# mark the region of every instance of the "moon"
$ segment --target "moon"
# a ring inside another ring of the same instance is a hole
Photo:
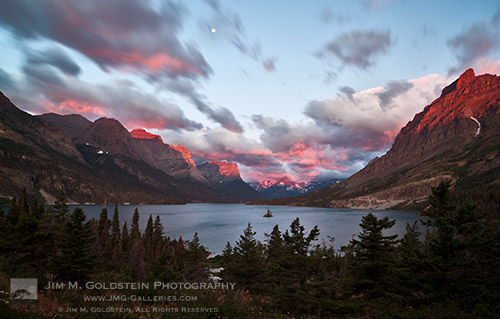
[[[215,33],[216,31],[215,27],[214,29],[213,27],[211,30],[212,33]]]

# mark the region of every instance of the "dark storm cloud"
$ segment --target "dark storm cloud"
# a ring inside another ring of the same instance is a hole
[[[139,127],[177,130],[181,129],[192,130],[204,128],[202,124],[187,119],[181,109],[176,105],[159,99],[152,95],[142,93],[129,84],[116,83],[112,86],[106,85],[90,84],[73,77],[63,75],[53,68],[46,64],[34,64],[26,63],[23,68],[26,75],[11,87],[20,86],[24,89],[23,94],[7,87],[5,94],[10,97],[17,106],[23,109],[38,113],[52,112],[65,114],[72,113],[78,113],[92,119],[104,116],[116,117],[125,125],[130,128]],[[25,94],[26,90],[31,94]]]
[[[206,115],[207,117],[216,122],[226,129],[235,133],[241,133],[244,131],[242,126],[236,119],[233,113],[228,109],[224,107],[219,107],[215,108],[210,106],[203,95],[199,94],[191,81],[168,81],[164,83],[164,87],[171,91],[188,98],[191,103],[195,105],[198,110]]]
[[[40,52],[27,53],[27,62],[32,65],[45,64],[50,65],[59,69],[59,70],[67,75],[76,76],[80,74],[81,70],[77,63],[72,59],[62,50],[58,48],[53,48]]]
[[[371,30],[367,31],[356,31],[340,34],[332,41],[326,44],[316,55],[321,58],[326,59],[333,57],[340,61],[343,66],[349,66],[356,67],[362,70],[366,70],[376,64],[375,58],[380,56],[389,52],[390,47],[393,43],[389,29],[388,31],[382,31]]]
[[[207,77],[211,74],[212,70],[200,52],[192,46],[183,44],[177,37],[182,28],[183,10],[179,5],[169,1],[163,2],[158,11],[151,7],[149,2],[129,0],[113,0],[101,1],[97,0],[79,1],[48,0],[44,1],[18,0],[3,0],[0,12],[0,25],[8,29],[21,39],[50,39],[80,52],[90,58],[104,70],[114,69],[131,70],[151,80],[163,77],[177,78],[182,77],[192,78]],[[69,66],[60,65],[68,72],[76,72]]]
[[[473,25],[466,29],[461,33],[452,38],[448,41],[448,45],[456,59],[456,64],[448,69],[449,75],[459,73],[470,67],[475,62],[482,58],[488,57],[496,50],[500,47],[500,33],[499,29],[500,25],[500,12],[497,11],[490,21],[478,23]]]
[[[390,105],[393,99],[397,96],[407,91],[413,87],[413,84],[405,80],[401,80],[399,81],[392,81],[388,82],[387,86],[385,91],[377,94],[378,98],[379,96],[381,106],[383,109]]]

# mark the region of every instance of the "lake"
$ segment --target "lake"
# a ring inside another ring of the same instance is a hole
[[[258,206],[239,204],[189,204],[185,205],[166,205],[128,206],[118,205],[121,226],[125,220],[130,228],[130,225],[134,210],[137,206],[140,214],[140,227],[144,229],[150,214],[155,218],[159,215],[167,236],[174,238],[182,237],[190,241],[196,231],[201,242],[209,251],[221,254],[228,240],[234,248],[235,241],[237,241],[250,221],[258,239],[264,243],[266,233],[270,233],[277,223],[283,233],[295,218],[299,217],[302,225],[304,225],[307,233],[317,224],[320,230],[320,240],[328,241],[328,236],[333,236],[335,240],[335,248],[345,245],[357,234],[361,231],[360,224],[362,217],[371,212],[379,218],[387,216],[397,221],[395,226],[386,234],[404,234],[406,225],[420,219],[415,212],[387,210],[366,210],[276,206]],[[84,210],[88,218],[94,218],[98,219],[103,205],[81,206]],[[112,218],[114,206],[108,205],[108,219]],[[268,208],[275,217],[269,218],[261,217],[266,213]],[[70,205],[70,211],[77,206]]]

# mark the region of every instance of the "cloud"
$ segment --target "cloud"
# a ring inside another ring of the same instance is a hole
[[[272,173],[281,176],[286,173],[283,165],[270,150],[266,149],[262,144],[254,141],[241,134],[237,134],[221,128],[205,128],[201,130],[189,131],[164,131],[160,133],[166,143],[175,144],[181,144],[187,147],[194,156],[200,159],[196,162],[202,162],[205,160],[226,160],[238,163],[242,177],[246,180],[255,180],[255,176],[259,176]]]
[[[275,71],[276,70],[275,61],[276,63],[276,58],[269,58],[263,61],[262,62],[264,67],[266,71],[271,72]]]
[[[320,20],[325,23],[330,23],[334,22],[335,23],[339,26],[343,26],[351,21],[353,17],[351,15],[340,12],[335,11],[335,13],[330,7],[326,7],[321,10],[318,15],[319,15]]]
[[[500,33],[499,29],[500,25],[500,12],[497,11],[490,21],[477,23],[464,30],[463,32],[448,40],[448,45],[456,59],[456,63],[448,69],[449,75],[460,73],[470,67],[475,67],[489,57],[500,47]]]
[[[248,181],[263,180],[288,176],[298,181],[309,180],[324,180],[330,178],[345,178],[358,171],[376,156],[383,154],[393,142],[395,137],[402,127],[428,104],[438,96],[441,90],[451,80],[435,74],[408,81],[391,81],[384,87],[377,87],[358,92],[348,87],[341,88],[346,94],[329,99],[314,101],[305,106],[304,112],[309,121],[297,123],[258,114],[252,115],[252,123],[259,133],[259,138],[256,142],[242,134],[238,134],[219,128],[177,132],[167,131],[160,133],[167,143],[184,144],[194,155],[204,159],[230,160],[238,163],[243,178]],[[382,100],[386,101],[390,107],[384,107]]]
[[[66,75],[77,76],[81,73],[81,69],[76,62],[65,53],[62,49],[58,48],[51,48],[44,51],[37,52],[33,52],[27,51],[27,59],[29,64],[33,65],[44,64],[52,66],[57,68]]]
[[[218,0],[205,0],[205,2],[213,12],[213,18],[201,21],[202,27],[207,30],[210,30],[213,26],[217,26],[217,33],[225,38],[237,49],[243,54],[256,61],[260,61],[267,72],[272,72],[276,69],[275,64],[276,58],[265,57],[262,51],[261,43],[257,40],[251,41],[247,39],[246,32],[240,17],[237,13],[225,9]]]
[[[312,101],[306,106],[304,114],[313,120],[316,125],[324,133],[320,139],[320,143],[325,143],[333,147],[358,147],[368,150],[386,150],[402,126],[426,105],[436,98],[435,87],[443,88],[449,80],[438,75],[430,75],[425,77],[408,81],[390,81],[386,88],[380,87],[369,89],[353,94],[351,100],[340,97],[319,101]],[[390,102],[391,107],[387,107]]]
[[[333,40],[325,45],[315,56],[324,59],[330,59],[332,56],[342,63],[342,66],[349,66],[358,68],[362,70],[366,70],[376,64],[375,58],[384,54],[388,53],[393,41],[389,30],[385,31],[367,30],[369,31],[356,31],[340,34]]]
[[[74,113],[82,114],[92,120],[102,116],[117,117],[127,128],[143,127],[153,129],[192,130],[204,128],[202,124],[187,119],[181,109],[176,105],[160,99],[152,95],[143,93],[127,83],[116,82],[113,86],[102,84],[91,84],[60,72],[49,64],[38,61],[34,63],[28,58],[23,68],[25,75],[16,82],[12,87],[23,87],[23,93],[6,86],[6,93],[18,107],[36,113],[54,112],[63,114]],[[29,96],[24,92],[30,92]]]
[[[353,96],[355,92],[356,91],[352,88],[348,86],[341,86],[339,89],[340,92],[346,97],[350,100],[353,101]]]
[[[362,0],[362,3],[365,9],[370,12],[374,12],[378,11],[384,6],[388,6],[399,2],[399,0]]]
[[[183,8],[169,1],[165,2],[157,9],[153,8],[148,1],[120,0],[101,1],[97,0],[79,1],[47,0],[42,2],[26,0],[4,0],[0,12],[0,25],[9,30],[22,40],[49,39],[76,50],[91,59],[105,71],[114,70],[125,72],[134,72],[150,80],[166,77],[171,78],[185,77],[189,78],[208,77],[213,71],[200,52],[194,46],[184,44],[177,38],[182,29]],[[63,67],[62,71],[74,75],[79,72],[68,64],[61,64],[61,60],[56,58],[52,66]]]
[[[171,91],[188,98],[191,103],[195,105],[198,110],[203,113],[209,118],[218,123],[223,127],[228,130],[235,133],[242,133],[244,130],[241,124],[236,119],[233,113],[228,109],[224,107],[220,107],[214,108],[210,106],[203,95],[199,94],[191,81],[181,81],[168,81],[163,83],[163,86]]]
[[[16,86],[14,81],[10,75],[1,68],[0,69],[0,90],[6,91],[9,90],[11,91],[16,90]]]
[[[407,91],[413,87],[413,83],[403,80],[398,81],[392,81],[388,82],[385,91],[377,94],[379,98],[382,109],[387,108],[391,103],[395,97]]]

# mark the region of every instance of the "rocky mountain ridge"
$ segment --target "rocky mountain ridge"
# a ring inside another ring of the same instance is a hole
[[[163,143],[161,137],[142,130],[136,130],[131,133],[115,118],[101,118],[91,122],[79,115],[70,115],[46,114],[39,116],[33,116],[20,110],[1,93],[0,99],[0,177],[3,181],[0,187],[0,200],[5,203],[12,195],[20,192],[25,186],[29,196],[41,195],[46,203],[51,203],[61,188],[65,191],[71,203],[98,203],[109,202],[143,204],[170,204],[190,202],[240,202],[249,199],[260,199],[259,194],[239,179],[240,186],[249,188],[252,192],[228,192],[201,172],[194,163],[188,150],[181,145],[174,146]],[[236,163],[232,167],[238,175]]]
[[[281,178],[276,180],[266,180],[259,183],[250,183],[250,187],[251,186],[260,193],[264,195],[269,198],[274,198],[291,197],[306,194],[312,191],[327,187],[339,181],[335,179],[319,182],[315,181],[307,182],[301,182],[299,183],[292,181],[289,177],[285,176]]]
[[[451,179],[455,189],[487,189],[499,187],[500,183],[500,101],[500,77],[489,74],[476,76],[473,70],[469,68],[458,79],[443,89],[441,95],[413,118],[398,134],[390,150],[384,155],[369,162],[364,168],[347,179],[324,189],[284,201],[276,200],[271,203],[277,204],[361,208],[387,208],[396,205],[402,207],[424,201],[431,192],[431,188],[437,185],[441,180]]]

